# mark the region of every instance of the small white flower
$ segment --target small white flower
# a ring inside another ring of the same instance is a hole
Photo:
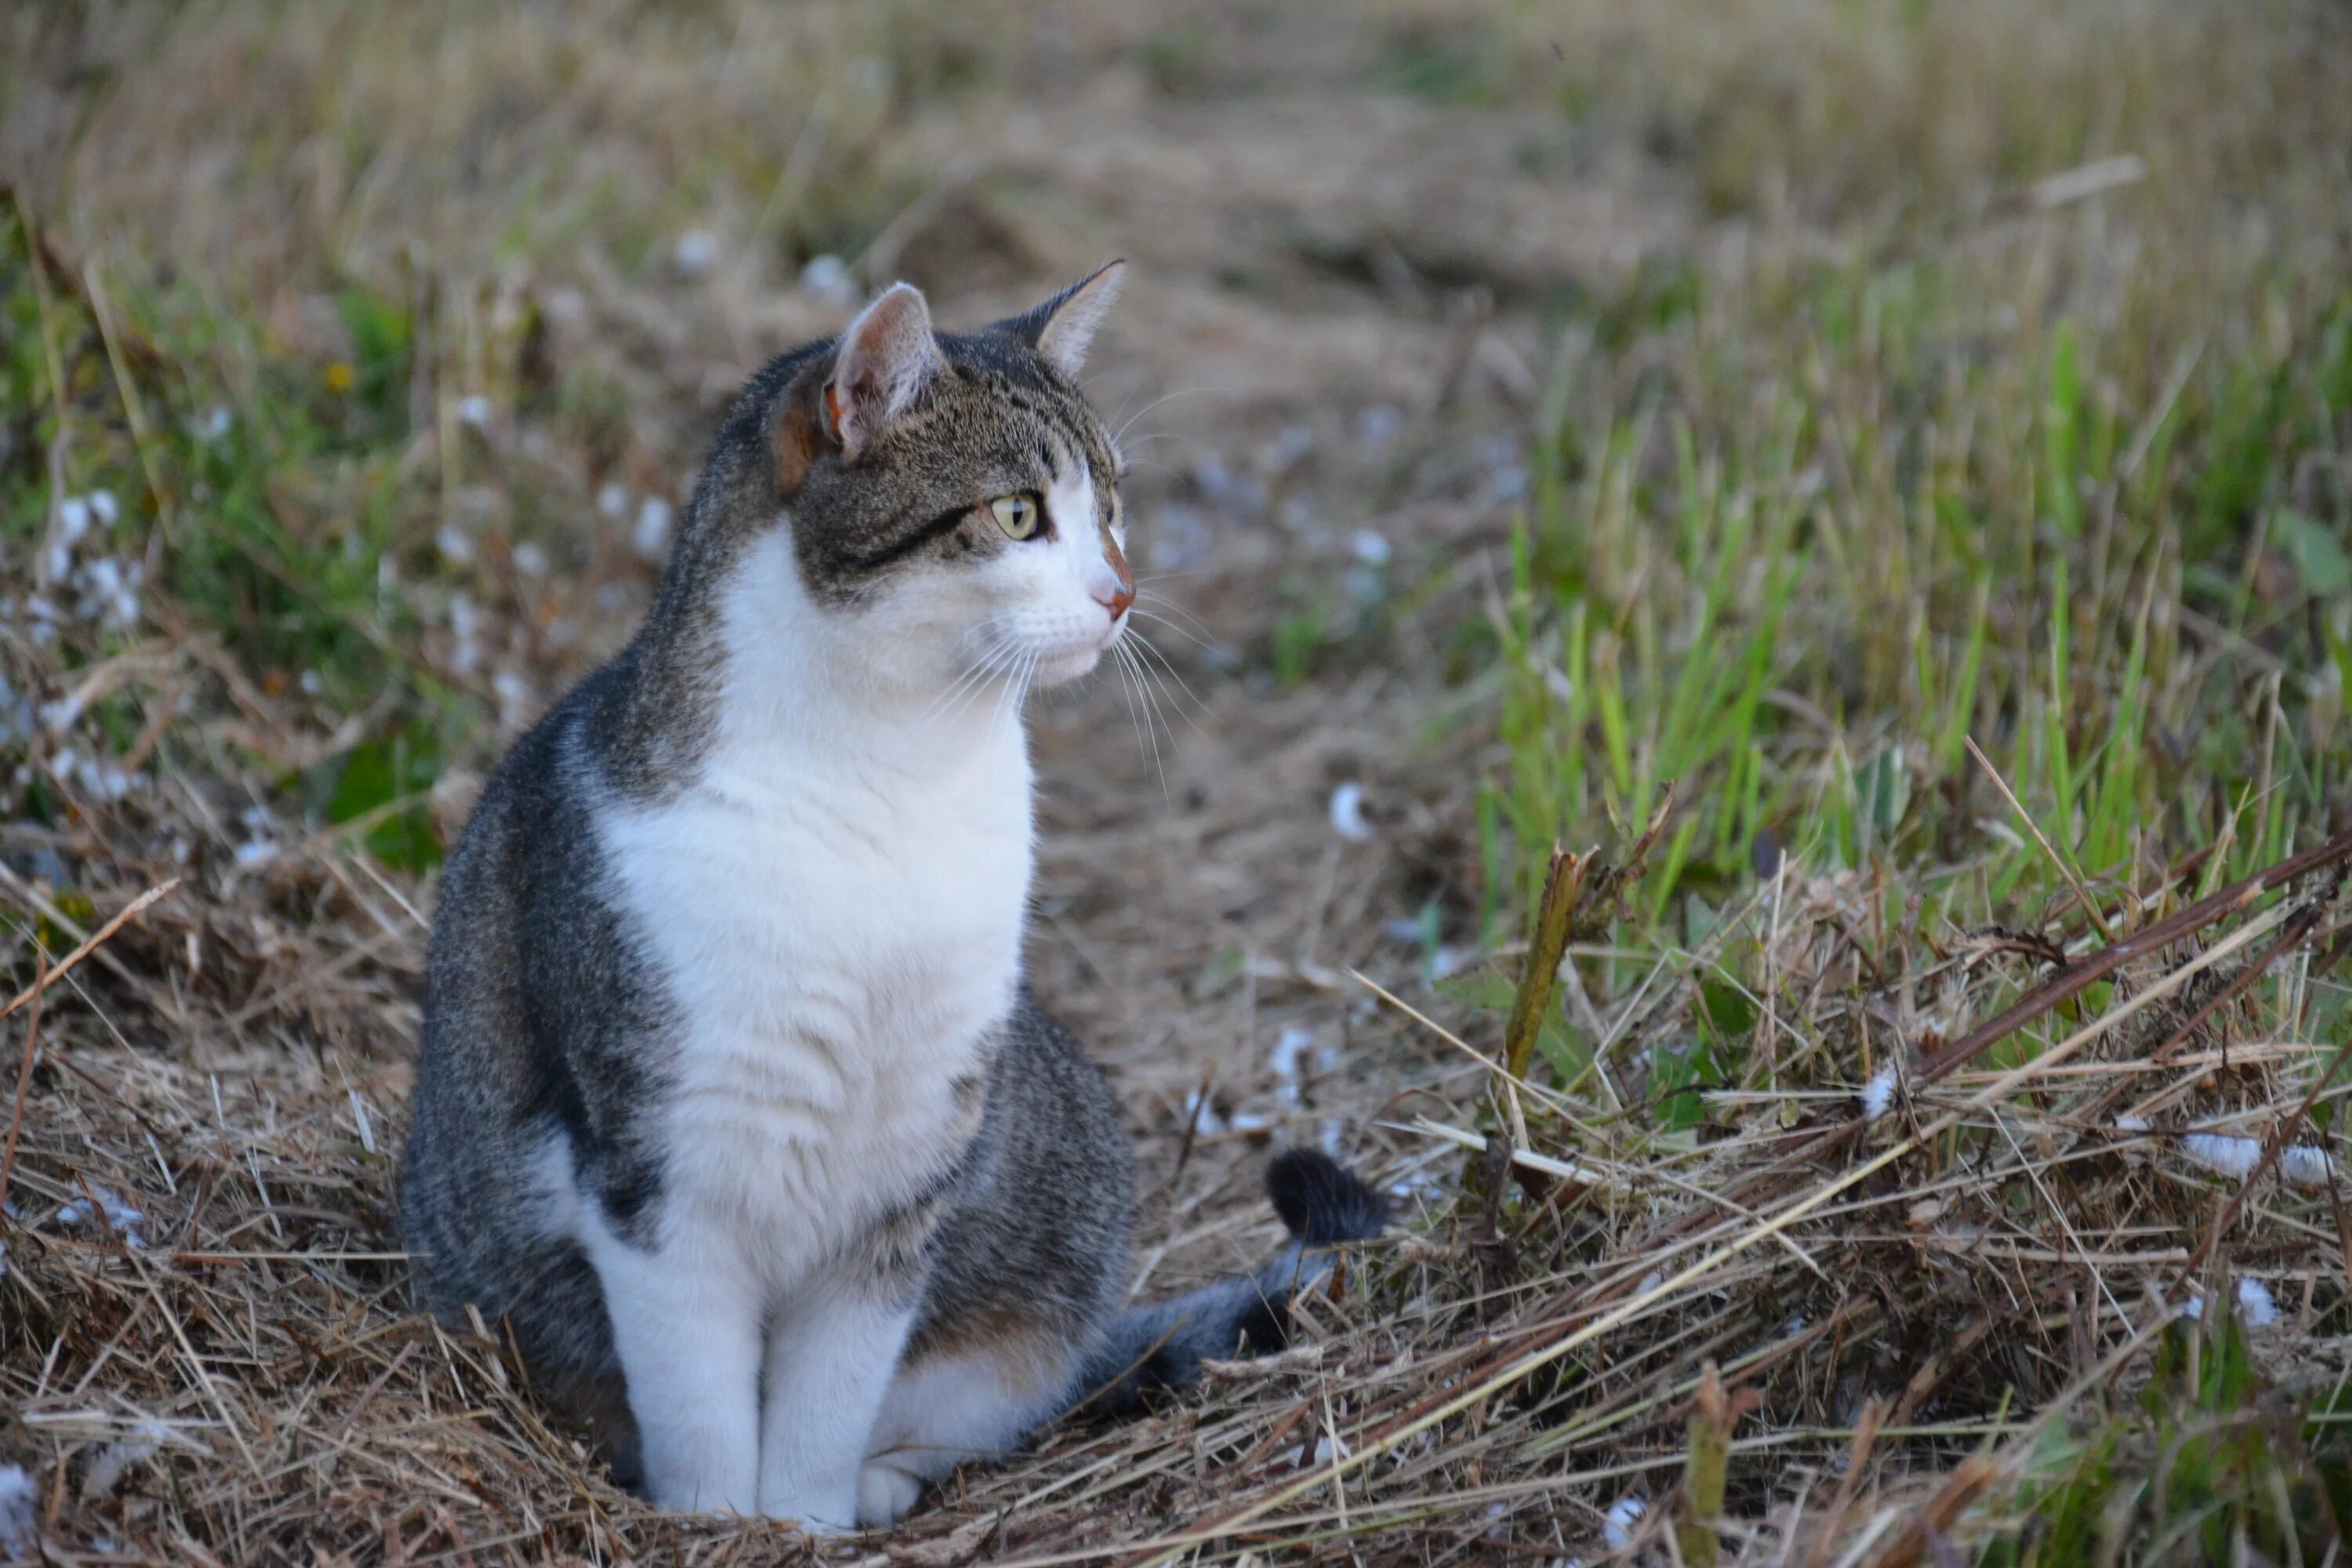
[[[1612,1551],[1622,1551],[1631,1545],[1634,1528],[1647,1511],[1646,1500],[1629,1492],[1611,1507],[1603,1520],[1603,1540]]]
[[[226,404],[215,404],[192,424],[192,430],[198,439],[209,444],[217,442],[228,433],[232,424],[232,416]]]
[[[658,497],[647,497],[641,503],[631,537],[632,548],[642,560],[658,563],[667,550],[671,528],[672,510],[669,502]]]
[[[1376,567],[1384,565],[1391,559],[1391,545],[1383,534],[1370,529],[1360,529],[1350,535],[1350,549],[1356,559],[1367,566]]]
[[[488,396],[478,394],[464,396],[458,403],[455,411],[457,418],[465,425],[478,429],[486,428],[491,420],[492,405]]]
[[[1182,1119],[1198,1135],[1206,1136],[1217,1134],[1227,1130],[1227,1123],[1203,1092],[1196,1089],[1188,1096],[1181,1112]]]
[[[468,595],[461,594],[453,595],[449,605],[449,616],[453,640],[452,665],[460,674],[470,674],[480,666],[480,651],[477,637],[479,619],[478,609]]]
[[[856,302],[856,286],[845,264],[837,256],[824,254],[814,258],[803,267],[799,277],[800,289],[827,303],[845,307]]]
[[[58,509],[58,533],[60,542],[68,546],[76,542],[88,532],[91,521],[92,509],[89,500],[80,496],[69,496],[60,501]]]
[[[239,845],[234,852],[234,863],[238,869],[247,869],[263,865],[275,858],[278,853],[278,846],[267,838],[254,837]]]
[[[52,581],[63,580],[69,576],[72,571],[71,552],[64,543],[48,545],[44,559],[45,574]]]
[[[1374,830],[1364,816],[1364,792],[1360,783],[1349,781],[1338,785],[1329,798],[1328,814],[1332,827],[1342,838],[1354,842],[1368,841],[1374,836]]]
[[[443,557],[453,564],[462,565],[471,562],[474,555],[474,545],[470,537],[455,522],[444,524],[436,533],[436,546]]]
[[[2280,1168],[2286,1180],[2294,1186],[2325,1187],[2333,1180],[2332,1163],[2328,1155],[2319,1148],[2299,1144],[2288,1146],[2281,1154]]]
[[[1875,1073],[1865,1086],[1861,1094],[1862,1108],[1867,1120],[1875,1121],[1886,1114],[1895,1102],[1897,1079],[1895,1067],[1891,1063]]]
[[[113,1492],[131,1468],[151,1458],[170,1436],[167,1429],[152,1420],[140,1420],[125,1438],[108,1445],[93,1459],[84,1476],[80,1491],[85,1500],[103,1499]]]
[[[86,795],[100,801],[116,801],[131,792],[135,781],[133,776],[110,759],[95,758],[82,761],[75,770],[76,780]]]
[[[527,715],[530,696],[530,687],[520,675],[514,671],[501,669],[493,676],[491,685],[499,704],[501,722],[510,728],[519,727],[523,718]]]
[[[318,696],[323,689],[323,679],[316,668],[306,668],[298,679],[298,687],[305,695]]]
[[[0,1465],[0,1553],[11,1561],[29,1557],[37,1541],[39,1489],[21,1464]]]
[[[2251,1173],[2259,1158],[2261,1147],[2253,1139],[2212,1133],[2188,1133],[2179,1138],[2179,1147],[2183,1154],[2193,1162],[2222,1173],[2242,1177]]]
[[[64,1205],[55,1215],[57,1224],[78,1226],[89,1222],[95,1214],[102,1215],[107,1228],[120,1234],[130,1247],[143,1247],[145,1244],[137,1228],[144,1217],[142,1211],[121,1200],[104,1187],[93,1186],[90,1191],[96,1201],[96,1209],[85,1199],[76,1198]]]
[[[548,575],[551,566],[550,559],[545,550],[536,542],[525,542],[515,546],[512,552],[513,566],[519,574],[529,579],[543,579]]]
[[[1285,473],[1311,452],[1315,442],[1312,433],[1305,424],[1293,423],[1285,426],[1265,449],[1263,458],[1265,468],[1276,475]]]
[[[1444,1184],[1426,1169],[1415,1169],[1390,1185],[1388,1191],[1395,1197],[1409,1201],[1421,1197],[1441,1195],[1444,1191]]]
[[[1269,1064],[1277,1080],[1277,1097],[1286,1106],[1295,1108],[1299,1102],[1303,1059],[1315,1040],[1312,1030],[1294,1026],[1286,1028],[1280,1034],[1270,1054]]]
[[[117,521],[119,510],[116,497],[110,489],[100,489],[92,491],[88,499],[90,510],[100,524],[110,526]]]
[[[598,510],[607,517],[617,519],[623,516],[627,510],[629,492],[620,482],[607,480],[598,490],[596,500]]]
[[[689,279],[698,278],[709,271],[719,259],[720,246],[718,237],[707,230],[694,228],[680,236],[674,247],[673,261],[677,272]]]
[[[2273,1297],[2263,1282],[2252,1277],[2241,1278],[2238,1288],[2238,1304],[2242,1321],[2249,1327],[2262,1327],[2276,1323],[2279,1316]]]

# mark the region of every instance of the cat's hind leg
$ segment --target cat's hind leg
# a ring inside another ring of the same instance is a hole
[[[868,1529],[889,1525],[911,1510],[925,1490],[965,1461],[998,1459],[1019,1449],[1035,1429],[1066,1407],[1076,1359],[1068,1348],[1034,1331],[1017,1331],[991,1337],[972,1334],[911,1358],[898,1370],[883,1404],[858,1485],[858,1522]]]

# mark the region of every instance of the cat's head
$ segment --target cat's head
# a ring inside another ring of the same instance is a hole
[[[1087,673],[1126,631],[1135,592],[1118,489],[1118,460],[1109,437],[1075,384],[1089,343],[1118,291],[1123,265],[1116,262],[1024,314],[967,334],[936,331],[922,293],[903,282],[879,295],[837,340],[811,355],[770,407],[769,452],[800,585],[831,658],[861,661],[901,685],[950,684],[979,671],[1043,686]]]

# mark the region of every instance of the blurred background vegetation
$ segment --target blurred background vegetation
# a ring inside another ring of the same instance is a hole
[[[1328,941],[1348,963],[1401,942],[1432,1005],[1492,1028],[1552,845],[1616,841],[1676,790],[1650,870],[1582,970],[1596,998],[1631,994],[1661,952],[1708,953],[1680,1042],[1612,1066],[1588,1015],[1562,1009],[1541,1035],[1544,1081],[1669,1138],[1706,1121],[1694,1086],[1828,1086],[1852,1065],[1756,1043],[1766,938],[1727,913],[1788,867],[1846,880],[1880,956],[1999,921],[2078,952],[2346,826],[2352,713],[2352,23],[2337,5],[2177,0],[1391,0],[1313,4],[405,5],[252,3],[12,7],[0,39],[0,857],[68,928],[138,866],[176,866],[222,899],[289,897],[272,865],[325,844],[357,849],[420,897],[498,748],[634,624],[716,413],[762,356],[835,328],[864,292],[904,275],[961,325],[1126,253],[1138,267],[1097,369],[1097,395],[1152,437],[1130,494],[1145,570],[1167,574],[1166,704],[1199,710],[1150,739],[1177,755],[1254,705],[1297,724],[1375,679],[1385,742],[1349,766],[1373,782],[1381,908]],[[2221,1519],[2280,1559],[2318,1537],[2314,1458],[2285,1440],[2201,1451],[2195,1498],[2132,1481],[2192,1409],[2226,1407],[2211,1363],[2059,1452],[2008,1511],[2004,1549],[2048,1563],[2108,1517]],[[2286,999],[2288,1034],[2315,1047],[2345,1037],[2341,990],[2312,974]],[[1087,809],[1164,812],[1167,773],[1128,759]],[[2305,1293],[2308,1331],[2343,1336],[2343,1281]],[[46,913],[0,941],[12,993]],[[1264,803],[1325,835],[1319,789]],[[1128,726],[1114,690],[1064,724]],[[1925,997],[1912,1024],[1958,1034]]]

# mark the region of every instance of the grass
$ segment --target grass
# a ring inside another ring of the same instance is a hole
[[[498,748],[633,622],[655,570],[633,535],[675,504],[723,384],[763,351],[835,325],[812,261],[991,308],[1107,245],[1168,247],[1122,353],[1172,377],[1289,378],[1344,332],[1416,345],[1403,392],[1339,366],[1274,411],[1314,437],[1275,466],[1261,407],[1192,427],[1260,498],[1223,513],[1202,468],[1138,472],[1132,500],[1217,520],[1169,674],[1210,697],[1163,744],[1217,757],[1193,792],[1297,830],[1203,891],[1199,842],[1124,861],[1115,900],[1048,901],[1102,991],[1127,971],[1103,934],[1130,901],[1171,974],[1101,1047],[1141,1080],[1169,1040],[1330,1024],[1349,1053],[1293,1134],[1337,1119],[1417,1211],[1410,1237],[1352,1263],[1308,1352],[1134,1427],[1057,1432],[1033,1461],[971,1472],[890,1547],[919,1561],[1465,1560],[1485,1552],[1773,1563],[2334,1561],[2352,1500],[2340,1389],[2352,1308],[2339,1189],[2346,935],[2333,868],[2260,879],[2344,828],[2352,750],[2352,41],[2328,9],[2144,0],[1486,5],[1454,0],[1173,16],[1138,4],[1053,18],[1019,5],[384,8],[251,3],[184,16],[153,5],[0,22],[0,1002],[47,984],[26,1053],[0,1297],[0,1461],[30,1467],[49,1542],[163,1561],[637,1559],[782,1548],[753,1525],[656,1519],[587,1474],[497,1342],[406,1315],[388,1198],[433,870]],[[1606,192],[1633,241],[1619,259],[1460,289],[1375,173],[1440,209],[1446,191],[1517,176]],[[1155,1239],[1208,1267],[1248,1238],[1247,1141],[1140,1110]],[[1058,837],[1195,810],[1183,788],[1074,746],[1050,759]],[[1213,163],[1219,124],[1272,106],[1280,135],[1343,127],[1297,190]],[[1320,800],[1360,773],[1377,809],[1370,845],[1333,848]],[[37,979],[145,888],[184,879],[60,982]],[[1296,865],[1319,868],[1272,942],[1234,923]],[[1266,220],[1350,201],[1374,216],[1351,248]],[[1249,729],[1251,709],[1321,744],[1303,789]],[[1531,369],[1423,385],[1450,344]],[[1348,145],[1400,121],[1390,168],[1352,172]],[[1373,399],[1403,433],[1378,447],[1346,434]],[[1375,571],[1349,544],[1360,524],[1395,546]],[[1334,954],[1385,996],[1328,990]]]

